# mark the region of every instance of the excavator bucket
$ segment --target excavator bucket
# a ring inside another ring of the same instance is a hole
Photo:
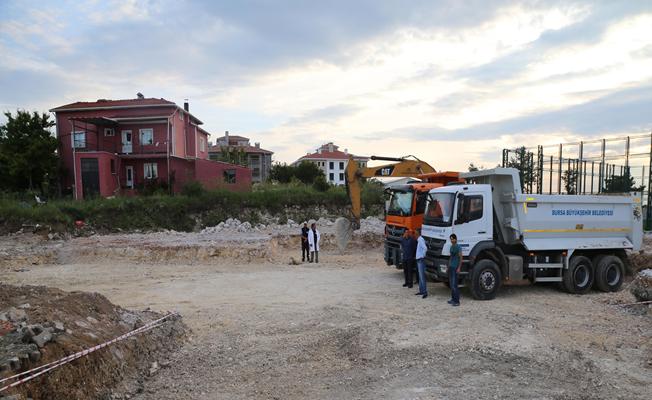
[[[336,240],[340,253],[344,251],[353,234],[353,231],[359,228],[360,224],[361,206],[361,194],[360,175],[357,164],[354,160],[352,156],[350,156],[345,172],[345,179],[347,194],[351,202],[351,214],[350,218],[340,217],[335,221],[335,228]]]
[[[343,253],[351,239],[353,234],[353,230],[354,225],[352,221],[345,217],[340,217],[336,219],[334,226],[336,238],[336,242],[341,254]]]

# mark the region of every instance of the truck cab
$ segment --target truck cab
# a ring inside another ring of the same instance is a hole
[[[465,259],[471,256],[473,251],[477,252],[484,244],[493,246],[493,232],[491,186],[484,184],[477,185],[458,185],[439,188],[430,192],[428,207],[425,214],[422,229],[422,234],[428,246],[426,261],[428,274],[436,280],[447,281],[448,277],[447,267],[450,254],[450,243],[449,236],[454,233],[457,235],[460,248]],[[467,268],[462,268],[460,282],[464,281],[463,275],[469,274]]]
[[[396,186],[388,190],[389,196],[389,200],[386,212],[386,216],[384,252],[384,259],[388,265],[393,265],[400,269],[402,263],[401,240],[404,233],[408,230],[413,230],[421,226],[427,201],[428,194],[431,189],[441,185],[423,184],[419,183]]]

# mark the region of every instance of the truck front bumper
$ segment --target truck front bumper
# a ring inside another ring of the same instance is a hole
[[[448,281],[448,258],[444,257],[431,257],[427,256],[425,259],[426,267],[426,274],[428,278],[435,281],[446,282]]]
[[[401,238],[390,235],[387,235],[385,239],[384,246],[384,259],[387,265],[389,266],[393,265],[397,268],[402,268],[402,259]]]

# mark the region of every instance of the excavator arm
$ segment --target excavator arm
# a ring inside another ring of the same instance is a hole
[[[436,172],[433,167],[413,156],[398,158],[371,156],[371,160],[388,161],[392,161],[395,163],[371,167],[366,167],[362,168],[354,161],[352,156],[349,156],[349,161],[346,168],[345,175],[345,179],[347,191],[351,204],[351,216],[350,220],[353,230],[359,229],[360,225],[361,209],[361,183],[364,178],[381,177],[413,177]],[[407,158],[412,157],[412,159]]]

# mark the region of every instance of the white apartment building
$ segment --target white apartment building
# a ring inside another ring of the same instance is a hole
[[[330,142],[317,149],[315,153],[305,155],[297,160],[292,165],[297,165],[304,161],[309,161],[317,164],[323,171],[328,182],[337,185],[345,185],[345,179],[344,175],[350,156],[347,149],[340,151],[338,146]],[[358,167],[362,168],[366,167],[369,157],[359,156],[354,155],[353,159],[358,163]]]

